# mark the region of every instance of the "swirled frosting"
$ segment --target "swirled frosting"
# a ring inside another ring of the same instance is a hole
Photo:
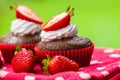
[[[11,31],[14,35],[21,36],[27,35],[30,34],[32,35],[36,33],[41,31],[41,26],[42,25],[38,24],[24,20],[20,19],[15,19],[17,20],[12,21],[11,27]]]
[[[41,35],[42,41],[49,41],[57,39],[66,38],[64,37],[69,37],[73,36],[77,34],[77,29],[75,24],[69,24],[69,25],[63,28],[53,31],[46,31],[48,32],[42,31],[40,37]]]

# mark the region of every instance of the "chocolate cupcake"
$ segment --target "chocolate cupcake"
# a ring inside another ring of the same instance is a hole
[[[37,43],[41,40],[40,33],[36,33],[33,35],[29,35],[31,34],[22,36],[17,36],[11,33],[8,34],[0,38],[0,43],[7,44],[19,44],[17,45],[22,44],[30,44],[34,43],[32,44]]]
[[[20,5],[21,6],[17,6],[16,9],[16,15],[17,19],[13,21],[12,20],[11,27],[11,31],[8,35],[7,33],[6,35],[1,37],[0,40],[0,50],[2,51],[2,55],[6,63],[11,63],[11,61],[14,55],[14,50],[15,52],[16,46],[20,45],[18,46],[23,47],[27,49],[34,50],[35,45],[41,40],[41,39],[40,35],[42,26],[41,23],[42,25],[42,20],[32,11],[28,8],[24,6]],[[28,14],[29,12],[29,16]]]
[[[55,50],[53,51],[62,50],[69,50],[67,49],[71,50],[76,49],[80,49],[88,47],[92,45],[92,43],[89,39],[84,37],[72,36],[73,37],[69,37],[56,40],[49,41],[45,42],[47,41],[42,41],[37,44],[36,47],[37,49],[46,51],[50,50],[48,51],[52,51]]]
[[[81,67],[89,65],[91,58],[94,47],[93,43],[90,39],[83,37],[81,37],[77,36],[77,29],[75,24],[71,24],[70,21],[70,16],[72,11],[69,11],[65,12],[52,18],[42,29],[43,29],[41,33],[41,40],[36,46],[34,49],[37,56],[39,57],[40,61],[41,62],[46,56],[47,55],[53,56],[58,55],[62,55],[67,57],[77,62],[79,65]]]

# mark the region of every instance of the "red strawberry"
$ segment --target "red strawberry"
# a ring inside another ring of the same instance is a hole
[[[48,71],[48,73],[53,74],[60,72],[69,71],[77,71],[79,69],[79,65],[75,62],[72,60],[67,58],[67,57],[59,55],[57,55],[55,56],[50,59],[49,58],[47,64],[46,62],[45,64],[46,60],[47,59],[43,60],[43,63],[45,63],[44,65],[46,66],[43,66],[43,69],[46,71]],[[47,68],[46,69],[46,67],[47,67]]]
[[[50,31],[59,29],[65,27],[70,24],[70,18],[71,14],[73,14],[74,7],[71,11],[69,9],[71,8],[67,9],[67,12],[62,13],[56,16],[49,20],[45,26],[43,28],[44,31]]]
[[[35,65],[36,61],[35,62],[35,57],[30,51],[23,49],[25,50],[21,50],[18,52],[16,54],[13,58],[11,64],[13,68],[14,71],[17,72],[31,72],[33,69]]]
[[[36,12],[34,12],[25,6],[20,5],[16,7],[16,17],[22,19],[34,22],[38,24],[42,24],[43,21],[34,13]]]

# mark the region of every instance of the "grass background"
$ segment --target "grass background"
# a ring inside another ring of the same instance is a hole
[[[10,29],[11,21],[17,18],[15,16],[15,11],[12,11],[8,8],[12,5],[17,4],[25,5],[31,9],[39,15],[44,21],[45,24],[51,17],[52,17],[66,10],[66,9],[70,4],[70,6],[75,8],[75,16],[72,17],[71,22],[76,24],[79,32],[78,35],[87,37],[92,40],[95,44],[96,47],[105,47],[120,48],[120,10],[120,0],[4,0],[0,2],[0,36],[2,36],[10,32]]]

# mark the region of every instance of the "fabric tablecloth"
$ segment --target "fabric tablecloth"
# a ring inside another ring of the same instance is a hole
[[[36,65],[34,71],[34,73],[14,73],[14,72],[10,64],[4,64],[4,66],[1,70],[0,68],[0,80],[120,80],[120,51],[119,49],[107,48],[95,48],[93,53],[91,61],[89,66],[84,67],[80,68],[77,72],[71,71],[58,73],[53,75],[48,75],[43,72],[40,67],[40,65]],[[2,56],[1,57],[2,59]]]

